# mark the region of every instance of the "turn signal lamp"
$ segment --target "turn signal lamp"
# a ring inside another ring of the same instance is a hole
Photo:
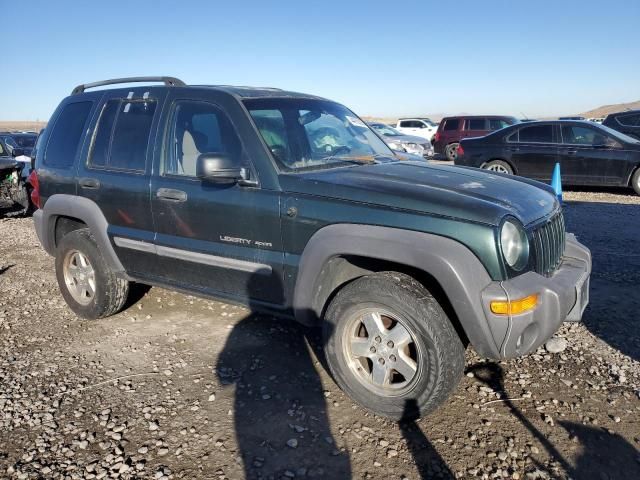
[[[535,308],[538,302],[538,294],[533,294],[520,299],[509,301],[491,301],[490,306],[492,313],[499,315],[517,315],[526,312]]]

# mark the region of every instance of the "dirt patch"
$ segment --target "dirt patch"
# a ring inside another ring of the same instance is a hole
[[[567,202],[567,223],[594,252],[591,302],[582,324],[563,327],[559,333],[569,344],[561,354],[551,354],[542,348],[529,357],[509,362],[487,362],[468,350],[466,375],[448,404],[416,424],[397,424],[375,416],[352,403],[334,384],[323,367],[317,333],[278,319],[256,315],[243,308],[158,289],[137,290],[141,298],[122,313],[97,323],[80,320],[66,307],[56,285],[52,259],[42,251],[35,236],[31,219],[0,219],[0,478],[334,478],[592,478],[601,479],[640,478],[640,344],[637,312],[640,306],[637,242],[640,231],[640,205],[635,196],[623,205],[616,194],[604,193],[594,202]]]

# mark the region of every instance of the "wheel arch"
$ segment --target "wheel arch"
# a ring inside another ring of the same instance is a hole
[[[86,198],[67,194],[55,194],[48,198],[43,208],[34,212],[34,222],[37,234],[44,249],[51,255],[55,255],[57,244],[63,235],[79,228],[89,228],[105,258],[105,260],[114,273],[124,273],[124,269],[108,237],[108,223],[104,215],[96,203]]]
[[[469,249],[455,240],[436,235],[393,228],[365,225],[337,224],[322,228],[310,239],[301,257],[293,298],[293,309],[297,320],[306,325],[316,325],[321,324],[325,309],[335,294],[350,281],[373,272],[390,270],[408,274],[420,281],[440,302],[464,341],[468,339],[481,355],[494,356],[498,351],[482,309],[480,293],[491,281],[486,269]]]

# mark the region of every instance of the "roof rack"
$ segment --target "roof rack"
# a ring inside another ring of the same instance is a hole
[[[174,77],[162,76],[149,76],[145,77],[133,77],[113,79],[78,85],[72,90],[71,95],[74,95],[82,93],[88,88],[92,88],[101,86],[125,83],[152,82],[163,82],[167,86],[186,86],[186,84],[181,80]]]

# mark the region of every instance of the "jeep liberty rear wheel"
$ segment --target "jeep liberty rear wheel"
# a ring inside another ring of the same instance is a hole
[[[358,403],[376,413],[397,420],[406,420],[430,413],[445,401],[458,384],[464,369],[464,347],[453,326],[439,304],[426,288],[410,276],[394,272],[381,272],[357,279],[340,290],[327,309],[324,326],[325,353],[329,367],[338,385]]]
[[[71,232],[64,236],[57,247],[55,262],[57,280],[61,292],[66,302],[74,313],[81,317],[88,319],[95,319],[109,316],[118,312],[123,306],[127,298],[129,287],[129,282],[115,276],[106,263],[96,244],[95,240],[88,229],[79,229]]]
[[[445,148],[445,155],[447,160],[451,161],[455,161],[457,158],[457,150],[459,146],[459,143],[450,143],[452,144],[448,144]]]

